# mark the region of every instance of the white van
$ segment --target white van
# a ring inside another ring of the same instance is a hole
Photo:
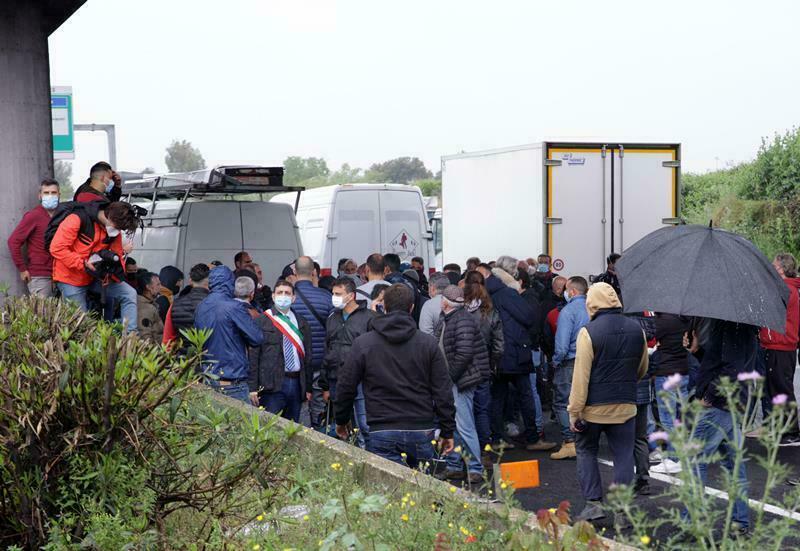
[[[292,189],[295,198],[302,188],[283,188],[280,177],[275,178],[276,167],[223,167],[190,173],[158,176],[144,180],[125,182],[123,191],[129,198],[149,211],[143,222],[144,228],[137,231],[131,256],[135,258],[139,266],[157,272],[166,265],[176,266],[184,272],[186,283],[192,265],[218,260],[233,269],[234,254],[244,250],[262,267],[265,284],[272,286],[279,277],[284,267],[303,254],[303,250],[292,206],[261,200],[261,194]]]
[[[312,257],[321,265],[323,275],[335,275],[339,260],[343,258],[351,258],[360,264],[372,253],[397,253],[403,262],[410,262],[412,258],[418,256],[424,259],[426,268],[433,268],[435,257],[433,243],[433,235],[430,230],[422,194],[416,186],[396,184],[348,184],[317,188],[305,191],[301,194],[296,213],[296,217],[305,254]],[[294,205],[296,200],[295,194],[287,193],[274,196],[270,202]]]

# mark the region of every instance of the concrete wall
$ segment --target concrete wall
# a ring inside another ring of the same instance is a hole
[[[22,294],[24,287],[11,260],[6,243],[8,237],[25,212],[36,204],[39,181],[53,175],[48,36],[43,23],[45,15],[43,5],[29,0],[1,0],[0,5],[0,283],[11,284],[11,294]]]

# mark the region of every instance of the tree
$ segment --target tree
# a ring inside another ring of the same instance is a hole
[[[284,184],[289,186],[302,184],[302,183],[313,179],[318,187],[321,181],[329,175],[330,171],[324,158],[309,157],[305,158],[297,156],[290,156],[285,159],[284,164]]]
[[[205,161],[200,152],[197,148],[193,147],[191,143],[185,140],[174,140],[166,149],[165,163],[169,172],[185,172],[204,169],[206,166]]]
[[[423,162],[417,157],[399,157],[394,159],[380,163],[373,164],[370,168],[367,177],[369,181],[378,182],[389,182],[406,184],[416,180],[430,179],[433,175],[425,166]]]
[[[422,190],[421,191],[424,196],[437,197],[441,197],[441,181],[434,179],[425,179],[423,180],[419,180],[413,183]]]
[[[72,163],[64,161],[58,160],[54,163],[54,179],[59,182],[61,200],[71,200],[74,193],[74,189],[71,182],[71,178],[73,171]]]
[[[156,172],[156,170],[152,167],[148,166],[141,170],[142,175],[143,174],[155,174]]]

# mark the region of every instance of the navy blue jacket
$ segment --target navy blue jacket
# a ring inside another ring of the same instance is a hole
[[[585,327],[591,339],[594,357],[591,369],[586,406],[606,404],[637,404],[637,394],[638,371],[642,358],[646,338],[639,323],[623,315],[621,308],[600,309]]]
[[[537,318],[537,314],[524,298],[515,290],[507,286],[498,278],[493,275],[486,279],[486,289],[490,293],[493,305],[500,315],[502,321],[504,340],[504,351],[503,356],[498,366],[498,372],[508,374],[524,374],[529,373],[533,370],[532,353],[532,345],[529,332]]]
[[[255,320],[251,316],[247,305],[233,298],[233,293],[235,280],[233,272],[225,266],[219,266],[212,270],[209,277],[210,293],[198,306],[195,313],[195,328],[213,330],[205,345],[204,370],[226,380],[247,380],[249,373],[249,365],[246,346],[258,346],[263,343],[264,333]]]
[[[316,287],[309,281],[303,280],[295,284],[295,291],[296,299],[293,305],[293,309],[296,313],[304,318],[311,328],[312,334],[312,351],[310,367],[313,373],[321,369],[325,353],[326,331],[325,323],[333,310],[332,301],[332,294],[326,290]],[[307,300],[322,319],[322,324],[301,298],[301,294]]]

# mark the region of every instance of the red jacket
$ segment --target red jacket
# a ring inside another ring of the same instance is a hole
[[[760,341],[762,347],[769,350],[788,351],[793,351],[797,349],[800,329],[800,278],[785,278],[784,281],[789,289],[789,300],[787,308],[787,313],[786,334],[782,334],[767,328],[761,328],[760,333]]]
[[[49,252],[44,247],[44,235],[51,218],[46,209],[40,205],[25,214],[9,238],[8,245],[13,262],[20,272],[28,271],[32,277],[52,277],[53,260]],[[27,245],[27,260],[23,252],[23,245]]]
[[[102,242],[107,238],[106,228],[101,224],[94,223],[94,236],[91,238],[80,233],[81,221],[77,214],[70,214],[60,224],[51,243],[50,251],[54,259],[53,270],[53,280],[75,286],[86,286],[92,283],[93,279],[91,275],[85,271],[85,262],[93,253],[103,249],[110,249],[119,255],[120,259],[124,258],[122,243],[122,234],[118,235],[109,245]]]

